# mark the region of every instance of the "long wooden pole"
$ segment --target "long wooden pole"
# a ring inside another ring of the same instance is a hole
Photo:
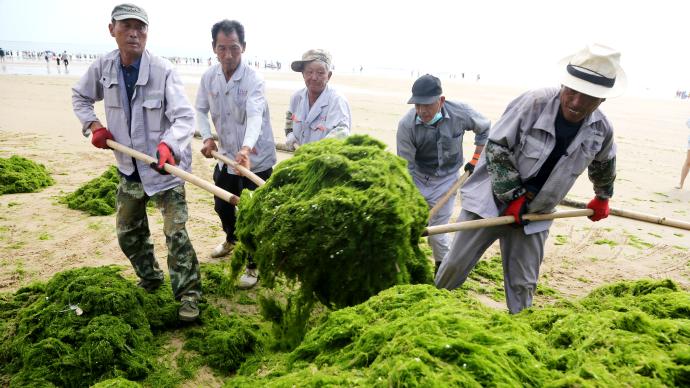
[[[440,225],[427,227],[422,236],[427,236],[439,234],[448,233],[464,230],[483,228],[487,227],[512,224],[515,221],[513,216],[502,216],[497,217]],[[534,221],[551,220],[559,218],[565,218],[589,216],[593,214],[593,210],[589,209],[577,210],[563,211],[546,214],[529,214],[523,215],[523,219],[530,221]]]
[[[165,171],[184,180],[197,186],[213,194],[221,199],[236,206],[239,201],[239,197],[218,187],[211,183],[200,178],[177,167],[166,163],[164,166]],[[113,149],[128,155],[149,164],[158,162],[157,159],[116,142],[110,139],[106,140],[108,146]]]
[[[657,224],[664,225],[687,230],[690,230],[690,222],[681,221],[653,215],[616,208],[610,208],[610,214],[621,217]],[[561,205],[570,207],[583,209],[587,207],[585,203],[565,198],[560,203]]]
[[[453,184],[453,185],[444,195],[432,208],[430,211],[429,218],[431,219],[447,202],[452,195],[457,192],[458,189],[462,187],[462,186],[469,176],[471,172],[467,171]]]
[[[223,155],[216,151],[211,151],[212,156],[215,158],[240,171],[241,174],[249,179],[253,182],[259,187],[264,185],[265,181],[261,178],[246,168],[235,161]]]

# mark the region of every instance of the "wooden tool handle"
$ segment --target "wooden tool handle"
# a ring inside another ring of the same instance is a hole
[[[241,174],[249,179],[253,182],[259,187],[264,185],[265,181],[245,167],[241,165],[235,161],[223,155],[216,151],[210,151],[213,157],[240,171]]]
[[[686,230],[690,230],[690,222],[687,222],[654,215],[637,212],[616,208],[610,208],[610,214],[616,216],[657,224],[664,225]],[[584,209],[588,206],[585,203],[566,198],[560,202],[561,205],[571,207]]]
[[[239,201],[239,197],[218,187],[211,183],[200,178],[177,167],[166,163],[164,166],[164,170],[169,173],[201,188],[213,194],[223,200],[234,205],[236,205]],[[154,163],[158,163],[158,160],[150,156],[125,146],[112,140],[107,139],[106,142],[109,147],[123,153],[135,158],[148,164]]]
[[[441,207],[443,207],[452,195],[457,192],[458,189],[462,187],[462,186],[469,176],[471,172],[467,171],[453,184],[450,190],[444,194],[444,196],[434,205],[430,211],[429,217],[430,219],[439,211]]]
[[[511,224],[515,221],[513,216],[501,216],[497,217],[475,220],[427,227],[422,236],[426,236],[480,228]],[[549,220],[562,218],[589,216],[593,214],[593,210],[589,209],[577,210],[563,211],[546,214],[527,214],[522,217],[524,220],[535,221]]]

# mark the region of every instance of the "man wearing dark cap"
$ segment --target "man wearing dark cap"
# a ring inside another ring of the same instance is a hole
[[[306,87],[296,92],[291,98],[288,110],[286,114],[286,145],[293,148],[297,146],[327,138],[342,138],[348,136],[352,125],[350,107],[345,97],[329,86],[328,83],[332,75],[332,57],[327,51],[320,49],[312,49],[304,53],[301,60],[293,61],[290,68],[294,71],[302,73]]]
[[[174,297],[181,302],[178,319],[185,321],[195,321],[199,313],[197,302],[201,295],[201,286],[199,264],[185,227],[188,215],[183,180],[165,173],[164,164],[177,165],[186,171],[191,171],[191,151],[190,142],[194,132],[194,111],[186,96],[182,81],[168,61],[153,55],[145,49],[148,29],[148,16],[141,7],[131,4],[120,4],[113,9],[109,29],[117,44],[118,49],[98,58],[73,88],[73,109],[82,124],[83,136],[92,135],[91,142],[96,147],[108,150],[107,140],[113,140],[148,155],[157,155],[158,162],[150,165],[113,150],[120,176],[117,194],[116,227],[119,245],[132,264],[139,279],[139,286],[150,292],[158,288],[163,281],[164,273],[159,267],[153,251],[146,212],[146,203],[153,199],[162,212],[168,253],[168,267]],[[95,114],[94,103],[104,100],[107,129]]]
[[[595,195],[587,207],[593,210],[592,221],[598,221],[609,215],[608,199],[612,196],[615,177],[615,147],[612,127],[607,118],[598,108],[606,98],[620,95],[626,87],[626,76],[619,64],[620,53],[603,45],[591,44],[561,62],[561,87],[528,91],[511,102],[501,118],[491,130],[484,154],[480,159],[473,174],[461,190],[463,209],[458,221],[466,221],[505,215],[513,216],[516,224],[458,232],[436,276],[435,282],[439,288],[454,289],[461,285],[484,252],[494,242],[499,239],[503,263],[506,300],[510,313],[516,313],[530,306],[536,288],[546,240],[551,221],[526,222],[521,218],[524,213],[551,213],[565,196],[581,173],[587,168]]]
[[[412,88],[412,96],[407,103],[416,105],[399,122],[397,134],[397,154],[408,161],[408,169],[415,183],[431,208],[448,192],[457,180],[459,171],[463,163],[463,151],[462,146],[464,131],[471,131],[475,132],[474,139],[475,149],[473,158],[465,165],[465,169],[471,173],[486,142],[490,123],[486,118],[466,104],[454,101],[447,101],[443,95],[441,83],[437,77],[427,74],[416,80]],[[448,250],[449,240],[447,235],[441,234],[428,237],[432,250],[437,269]],[[444,224],[448,222],[452,213],[455,200],[454,192],[447,202],[429,220],[429,226]]]

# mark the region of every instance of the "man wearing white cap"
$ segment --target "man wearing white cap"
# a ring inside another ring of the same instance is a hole
[[[326,138],[342,138],[348,136],[352,125],[350,107],[345,97],[329,86],[328,83],[332,75],[332,59],[329,52],[319,49],[312,49],[304,53],[301,60],[292,62],[291,67],[293,71],[302,73],[306,87],[296,92],[291,98],[286,118],[286,145],[291,148]]]
[[[162,284],[164,275],[155,258],[148,225],[146,205],[152,199],[162,211],[164,222],[163,228],[168,249],[168,268],[174,297],[182,303],[177,313],[181,321],[195,321],[199,314],[197,303],[202,294],[199,264],[185,226],[188,216],[183,180],[165,173],[164,164],[177,165],[186,171],[191,171],[191,141],[194,131],[194,111],[186,96],[183,83],[169,61],[151,54],[145,49],[149,22],[147,14],[141,7],[133,4],[119,4],[112,10],[109,29],[117,44],[117,49],[97,59],[73,88],[72,100],[74,112],[82,124],[83,136],[91,136],[91,142],[96,147],[108,150],[107,140],[112,140],[149,155],[157,155],[158,162],[150,165],[113,150],[120,177],[116,198],[117,202],[116,227],[119,245],[132,264],[139,279],[138,285],[151,293]],[[105,114],[108,128],[104,127],[94,111],[94,102],[104,100]]]
[[[514,314],[530,306],[536,288],[546,240],[551,221],[525,222],[521,215],[528,213],[550,213],[565,196],[581,173],[586,169],[594,190],[594,198],[587,204],[594,212],[590,219],[597,222],[609,215],[608,199],[612,196],[615,177],[615,146],[612,127],[607,118],[598,108],[605,98],[621,95],[627,84],[626,76],[619,64],[620,52],[593,43],[561,62],[562,70],[561,87],[529,91],[511,102],[500,119],[491,130],[487,144],[474,172],[461,190],[463,208],[458,221],[466,221],[505,215],[513,215],[516,224],[458,232],[438,271],[435,281],[438,288],[454,289],[460,286],[486,250],[494,241],[499,240],[503,263],[505,293],[509,311]]]

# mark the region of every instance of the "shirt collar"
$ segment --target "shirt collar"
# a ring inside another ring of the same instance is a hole
[[[126,68],[131,67],[135,69],[135,70],[139,70],[141,63],[141,57],[138,58],[138,59],[131,64],[127,66],[120,64],[122,68]]]

